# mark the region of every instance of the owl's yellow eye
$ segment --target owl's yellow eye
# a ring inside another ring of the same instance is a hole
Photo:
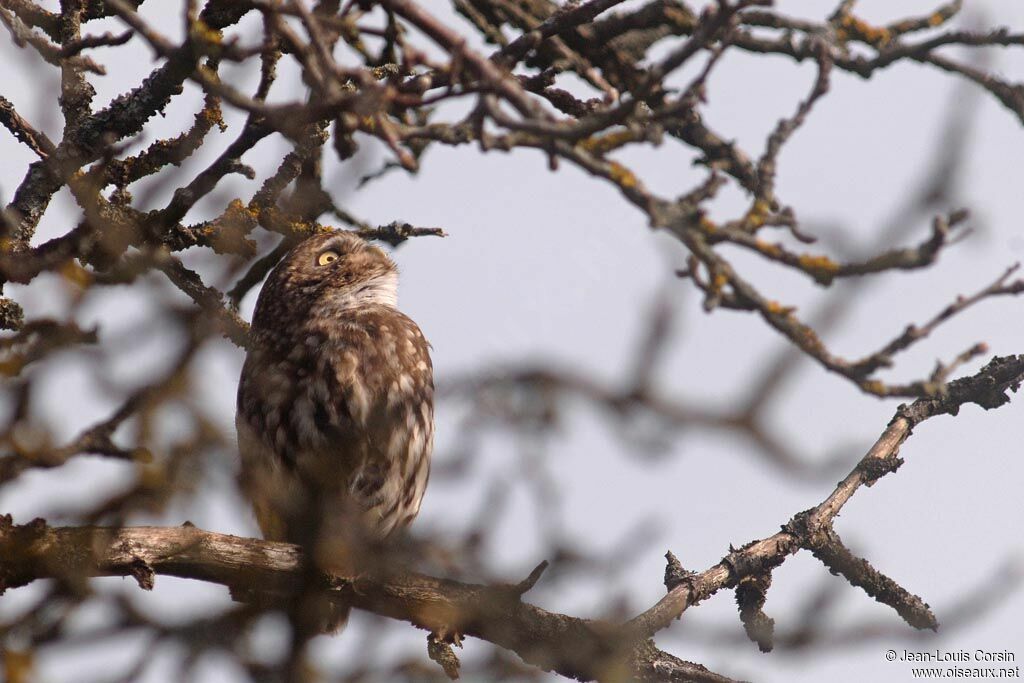
[[[319,255],[318,260],[318,265],[322,266],[327,265],[339,259],[339,253],[332,251],[325,251]]]

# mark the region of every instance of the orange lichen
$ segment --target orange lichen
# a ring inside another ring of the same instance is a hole
[[[806,254],[799,255],[799,265],[806,270],[834,274],[839,271],[839,264],[826,256]]]
[[[755,245],[759,252],[771,258],[777,258],[781,256],[782,250],[779,245],[771,243],[759,239],[755,241]]]
[[[838,272],[840,268],[839,264],[826,256],[807,254],[801,254],[798,258],[799,267],[807,273],[811,275],[819,282],[823,284],[829,284]]]
[[[931,27],[936,27],[945,23],[957,14],[958,8],[956,4],[951,4],[938,10],[929,17],[928,22]]]
[[[253,205],[245,205],[237,198],[229,202],[222,215],[211,221],[204,226],[199,231],[216,253],[248,254],[255,251],[255,244],[245,237],[257,226],[260,217],[258,212],[254,210]]]
[[[790,316],[796,309],[792,306],[787,306],[773,300],[770,300],[766,303],[765,308],[766,312],[772,315]]]
[[[717,224],[705,215],[702,215],[698,221],[698,225],[701,230],[707,234],[714,234],[718,229]]]
[[[880,46],[888,44],[892,38],[891,32],[887,28],[873,26],[867,22],[851,15],[841,17],[837,32],[838,37],[842,40],[859,40],[874,46]]]
[[[200,114],[208,126],[216,125],[221,132],[226,132],[228,127],[223,118],[222,110],[216,100],[212,100],[210,104],[203,109]]]
[[[255,205],[260,224],[266,226],[272,226],[271,229],[278,231],[288,230],[297,235],[311,235],[318,231],[331,229],[314,222],[304,221],[292,218],[276,207]],[[250,203],[248,214],[254,210],[254,205]]]
[[[630,189],[638,187],[640,183],[635,174],[620,163],[613,161],[608,162],[610,179],[616,183],[621,187],[625,189]]]
[[[255,226],[259,215],[258,211],[251,205],[243,204],[240,199],[236,198],[230,201],[224,212],[223,216],[224,220],[237,221],[246,225],[251,229]]]
[[[196,19],[191,25],[191,37],[198,39],[206,43],[217,45],[221,43],[223,36],[222,32],[214,29],[200,19]]]
[[[883,396],[886,394],[884,383],[876,380],[870,380],[862,382],[861,386],[863,390],[874,395]]]
[[[614,150],[636,140],[636,136],[632,131],[626,130],[620,130],[601,136],[592,136],[579,141],[577,144],[582,150],[595,154],[602,155]]]
[[[745,215],[743,219],[744,225],[749,229],[754,229],[762,227],[765,223],[767,218],[771,215],[771,206],[769,202],[763,199],[757,199]]]

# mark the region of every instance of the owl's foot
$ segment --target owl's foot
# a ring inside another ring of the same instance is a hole
[[[452,628],[448,627],[443,627],[431,633],[429,637],[432,639],[462,648],[463,634]]]

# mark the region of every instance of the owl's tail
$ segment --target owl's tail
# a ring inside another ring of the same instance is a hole
[[[335,594],[329,595],[322,586],[320,572],[334,573],[345,576],[357,571],[351,549],[365,543],[349,525],[344,525],[339,529],[326,527],[336,517],[351,519],[352,515],[337,515],[334,499],[325,499],[322,491],[314,484],[306,484],[298,491],[290,489],[268,489],[265,484],[263,488],[249,488],[257,520],[264,537],[269,540],[293,543],[302,547],[307,564],[293,587],[294,591],[282,606],[297,632],[310,637],[321,633],[335,634],[343,630],[352,607]],[[274,494],[268,497],[267,490]]]
[[[269,598],[260,591],[242,587],[230,587],[230,593],[232,600],[271,610],[275,609],[284,611],[293,623],[312,635],[321,634],[338,634],[345,628],[352,607],[322,593],[308,593],[297,596],[283,604],[279,596]]]
[[[312,620],[314,630],[318,633],[335,635],[341,632],[346,626],[351,609],[350,605],[340,603],[335,600],[328,600],[320,596],[311,596],[315,603],[307,607],[307,617]]]

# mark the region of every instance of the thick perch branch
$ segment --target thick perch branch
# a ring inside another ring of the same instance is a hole
[[[862,485],[871,483],[899,466],[898,450],[917,424],[935,415],[956,414],[964,403],[975,403],[987,409],[1003,406],[1024,379],[1024,356],[995,358],[976,375],[951,382],[942,395],[901,406],[883,434],[847,477],[819,506],[795,515],[780,532],[742,547],[700,574],[681,574],[661,601],[629,622],[616,624],[550,612],[520,600],[536,578],[509,587],[471,584],[413,573],[371,573],[354,576],[321,575],[325,594],[378,614],[405,621],[433,632],[455,632],[481,638],[514,652],[531,664],[582,680],[599,679],[626,664],[638,679],[726,681],[723,677],[659,651],[649,639],[693,605],[747,577],[765,575],[798,550],[806,549],[880,602],[890,605],[915,628],[936,628],[937,622],[923,601],[849,552],[831,527],[836,514]],[[296,546],[203,531],[190,525],[174,528],[48,527],[42,520],[16,527],[9,516],[0,517],[0,588],[19,587],[40,578],[75,579],[84,576],[134,576],[143,588],[151,588],[156,573],[220,583],[241,594],[273,597],[291,594],[304,575],[301,550]]]
[[[20,586],[41,578],[72,578],[84,576],[134,576],[143,588],[152,588],[154,576],[160,574],[219,583],[241,593],[268,596],[290,594],[303,577],[302,554],[298,546],[208,532],[190,525],[168,528],[48,527],[40,521],[14,527],[9,516],[0,519],[0,583],[4,587]],[[515,587],[475,585],[410,573],[387,575],[363,575],[359,577],[324,576],[324,589],[355,606],[407,622],[431,631],[452,631],[479,637],[516,652],[527,662],[576,678],[591,680],[629,655],[612,625],[556,614],[522,602]],[[653,648],[644,648],[643,656],[654,656]]]

